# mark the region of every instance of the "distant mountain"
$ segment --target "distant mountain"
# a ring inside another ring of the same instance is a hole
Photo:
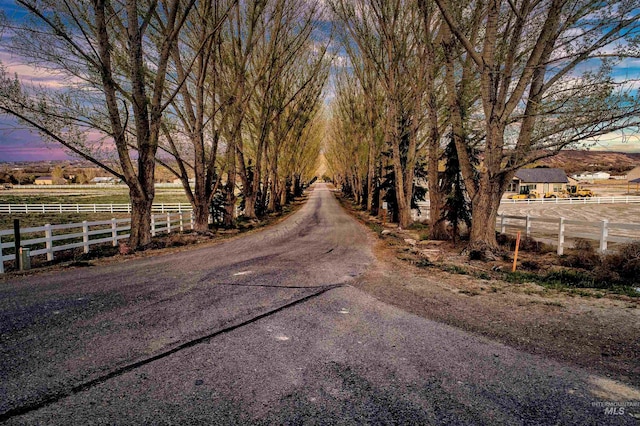
[[[615,174],[621,174],[637,166],[640,166],[640,153],[609,152],[601,151],[567,150],[561,152],[556,156],[544,159],[536,163],[537,166],[545,166],[564,169],[567,174],[577,173],[587,171],[606,171]]]

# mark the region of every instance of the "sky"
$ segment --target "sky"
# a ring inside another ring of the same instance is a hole
[[[45,143],[38,134],[20,126],[15,119],[0,114],[0,162],[14,161],[64,160],[77,158],[69,154],[58,144],[50,142]],[[7,68],[10,73],[18,73],[21,79],[38,84],[53,87],[62,85],[60,79],[52,75],[24,64],[8,50],[5,43],[0,43],[0,62]],[[640,152],[640,136],[628,131],[605,135],[590,144],[590,149],[596,151]],[[617,79],[638,78],[640,74],[640,59],[627,59],[624,64],[615,70],[614,75]],[[13,0],[0,0],[0,8],[8,17],[19,17],[24,13],[14,4]],[[327,95],[331,97],[332,91],[327,89]]]

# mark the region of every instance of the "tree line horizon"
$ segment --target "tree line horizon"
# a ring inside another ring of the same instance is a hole
[[[452,238],[447,224],[469,223],[471,245],[489,250],[496,247],[494,225],[500,200],[517,169],[590,138],[637,125],[640,103],[633,79],[616,80],[612,71],[624,60],[638,57],[638,13],[640,1],[546,0],[372,0],[105,0],[52,2],[41,0],[16,0],[16,4],[27,13],[19,19],[2,18],[3,45],[27,64],[52,72],[65,82],[63,89],[32,85],[0,67],[0,111],[122,180],[128,186],[132,207],[131,247],[142,248],[150,242],[150,219],[156,166],[164,167],[180,180],[193,207],[197,232],[207,232],[211,203],[221,205],[224,226],[234,225],[238,203],[249,220],[281,209],[314,175],[323,153],[332,176],[344,191],[374,215],[386,201],[401,227],[410,225],[412,200],[421,194],[416,179],[427,180],[430,205],[430,234],[433,239]],[[324,104],[327,83],[333,83],[336,98]],[[114,144],[115,150],[103,149],[106,143]]]
[[[430,238],[439,239],[456,238],[461,221],[469,224],[469,250],[497,251],[495,224],[500,201],[517,170],[582,142],[615,131],[637,127],[640,101],[636,88],[638,75],[616,80],[613,70],[628,58],[638,58],[639,1],[546,0],[412,0],[327,0],[336,22],[338,37],[348,58],[350,70],[336,73],[336,93],[327,158],[341,187],[373,215],[379,213],[383,202],[387,202],[401,227],[411,225],[411,206],[417,194],[416,179],[424,179],[428,185]]]

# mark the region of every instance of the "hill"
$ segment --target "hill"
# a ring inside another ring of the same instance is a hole
[[[640,166],[640,153],[609,152],[601,151],[566,150],[553,157],[547,158],[539,161],[535,165],[542,166],[555,167],[564,169],[567,174],[577,173],[587,171],[606,171],[615,174],[621,174],[637,166]]]

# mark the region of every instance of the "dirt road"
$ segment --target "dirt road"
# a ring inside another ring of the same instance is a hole
[[[0,420],[12,424],[334,424],[635,424],[639,408],[605,412],[604,402],[639,401],[637,389],[408,313],[349,285],[353,278],[362,275],[374,261],[371,235],[341,209],[329,190],[320,183],[303,209],[273,228],[210,247],[108,265],[5,280],[0,283]]]

